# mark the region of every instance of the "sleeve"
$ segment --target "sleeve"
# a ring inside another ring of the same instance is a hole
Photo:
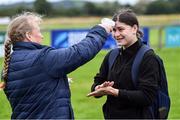
[[[127,101],[133,106],[133,105],[138,106],[147,106],[152,104],[156,97],[157,93],[158,85],[158,81],[160,77],[159,76],[159,66],[155,55],[149,55],[145,57],[140,66],[139,76],[137,90],[130,90],[120,89],[119,92],[119,96],[118,94],[119,99],[125,99]]]
[[[91,91],[94,91],[96,86],[101,84],[105,82],[106,80],[107,82],[108,76],[108,68],[109,70],[108,64],[108,60],[110,52],[105,56],[105,57],[102,63],[100,68],[99,73],[98,72],[94,78],[94,82],[91,88]]]
[[[43,64],[45,68],[48,73],[49,74],[55,77],[57,77],[60,75],[68,74],[80,66],[91,60],[101,49],[103,46],[108,35],[104,28],[103,28],[100,26],[96,26],[92,28],[87,35],[84,40],[83,40],[77,44],[74,45],[68,48],[60,49],[55,49],[49,50],[43,62],[44,62]]]

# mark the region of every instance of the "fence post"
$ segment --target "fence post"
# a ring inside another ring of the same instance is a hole
[[[158,49],[161,49],[163,46],[162,40],[162,36],[163,28],[165,27],[161,26],[159,28],[159,33],[158,34],[159,38],[158,42],[159,40],[158,45]]]

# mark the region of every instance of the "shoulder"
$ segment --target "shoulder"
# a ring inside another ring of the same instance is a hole
[[[115,54],[119,54],[120,52],[120,48],[113,48],[115,49],[111,49],[107,54],[108,55]]]
[[[120,49],[118,48],[113,48],[115,49],[111,49],[106,55],[105,58],[107,58],[112,57],[110,58],[114,57],[118,57],[116,56],[120,53]]]
[[[28,55],[32,57],[30,58],[34,58],[36,62],[37,61],[44,61],[45,57],[52,52],[49,51],[53,50],[53,48],[46,46],[42,47],[44,48],[38,49],[33,51],[32,54]]]
[[[141,61],[145,64],[154,65],[158,64],[157,57],[157,56],[154,50],[152,49],[150,50],[148,50],[145,54],[143,58],[143,61]]]
[[[145,53],[144,58],[151,57],[156,57],[155,51],[152,49],[149,50]]]

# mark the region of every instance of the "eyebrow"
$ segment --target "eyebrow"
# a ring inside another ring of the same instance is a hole
[[[118,26],[114,28],[120,29],[119,28],[123,29],[122,28],[124,29],[126,27],[120,26]]]

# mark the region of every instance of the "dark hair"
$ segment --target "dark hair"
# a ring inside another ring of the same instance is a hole
[[[130,9],[122,9],[120,10],[116,13],[115,13],[113,17],[113,21],[116,21],[114,22],[118,21],[126,24],[132,27],[135,25],[137,25],[138,28],[137,33],[136,32],[138,38],[142,38],[143,37],[143,33],[140,31],[139,27],[139,23],[135,13]]]

